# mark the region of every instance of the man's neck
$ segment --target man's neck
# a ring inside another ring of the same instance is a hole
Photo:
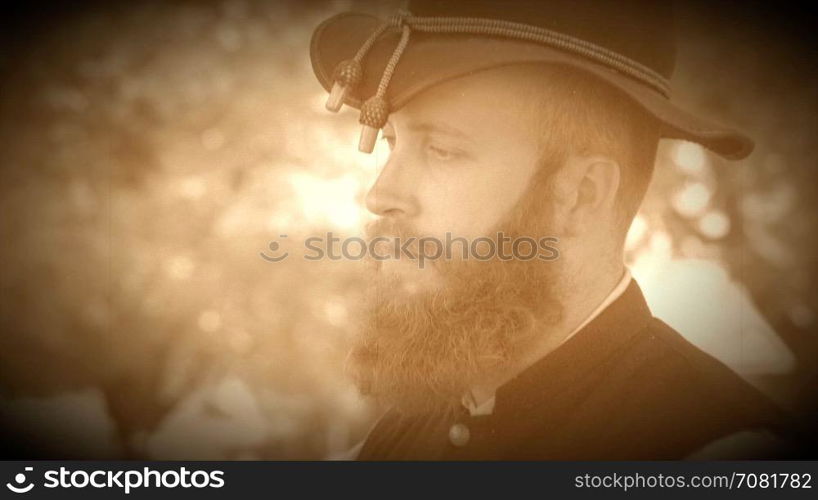
[[[605,305],[606,300],[621,285],[624,278],[630,276],[626,268],[620,264],[614,271],[605,273],[587,286],[574,288],[574,292],[565,297],[562,319],[559,323],[548,327],[535,346],[527,351],[526,355],[511,367],[501,376],[494,379],[479,383],[472,387],[470,396],[472,406],[479,406],[492,398],[499,387],[537,361],[541,359],[560,346],[571,336],[584,326],[592,317],[600,312],[600,306]]]

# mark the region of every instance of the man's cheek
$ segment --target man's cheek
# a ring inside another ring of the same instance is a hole
[[[448,232],[462,236],[468,236],[479,231],[482,224],[481,220],[486,217],[487,199],[482,193],[482,187],[473,185],[469,178],[452,177],[433,184],[427,183],[421,190],[418,197],[420,211],[413,224],[419,235],[435,237],[441,240]]]

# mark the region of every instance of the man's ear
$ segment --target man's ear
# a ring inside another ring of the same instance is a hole
[[[568,174],[563,180],[569,184],[568,189],[572,190],[573,194],[567,197],[566,217],[567,229],[572,234],[577,234],[594,225],[602,222],[613,213],[616,197],[620,182],[620,165],[615,161],[605,156],[587,156],[568,159],[566,173]]]

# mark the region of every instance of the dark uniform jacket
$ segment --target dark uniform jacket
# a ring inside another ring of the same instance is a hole
[[[357,457],[362,460],[627,460],[681,459],[714,441],[744,431],[766,430],[777,433],[787,429],[788,417],[766,397],[717,360],[695,347],[669,326],[652,316],[635,280],[620,297],[568,341],[498,389],[493,414],[472,417],[466,409],[447,414],[410,416],[391,410],[372,429]]]

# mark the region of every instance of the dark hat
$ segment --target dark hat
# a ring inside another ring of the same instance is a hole
[[[585,71],[621,90],[660,122],[662,136],[696,142],[727,158],[742,159],[753,150],[753,141],[742,133],[686,111],[670,101],[670,80],[675,64],[675,47],[671,2],[622,0],[475,0],[459,1],[411,0],[407,10],[386,21],[364,14],[348,13],[337,15],[323,22],[313,34],[310,51],[313,69],[320,82],[331,93],[326,107],[335,112],[344,104],[361,109],[361,122],[364,126],[359,149],[370,152],[378,131],[385,123],[389,113],[400,108],[419,92],[444,81],[493,67],[536,62],[566,65]]]

